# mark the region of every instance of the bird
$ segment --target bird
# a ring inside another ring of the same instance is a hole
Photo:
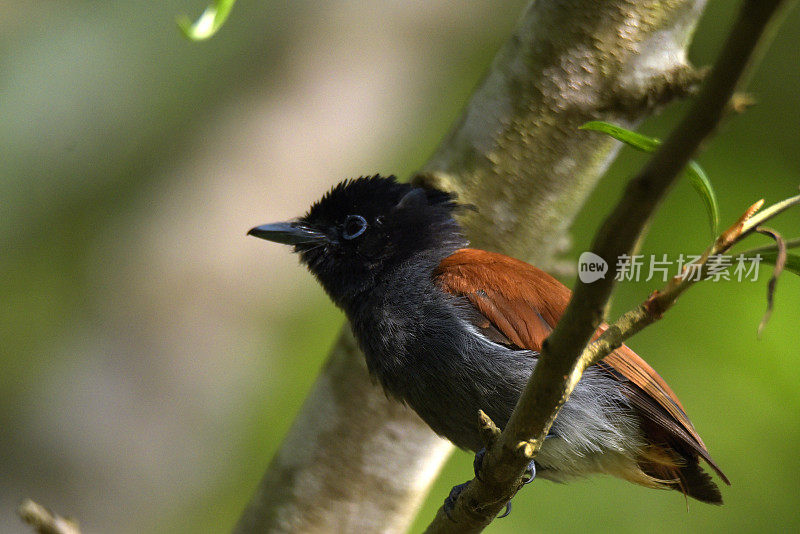
[[[478,476],[484,447],[478,425],[479,409],[503,429],[539,358],[544,341],[561,318],[572,292],[549,274],[521,260],[490,251],[471,248],[456,218],[461,210],[475,208],[458,203],[454,195],[431,187],[414,185],[376,174],[341,181],[310,207],[305,215],[287,222],[260,225],[249,230],[248,235],[291,246],[334,303],[343,310],[366,360],[369,373],[390,397],[410,406],[432,430],[462,449],[476,452],[475,471]],[[722,504],[721,491],[700,463],[701,459],[727,484],[731,483],[712,458],[673,390],[641,357],[624,344],[586,371],[555,420],[537,456],[529,467],[529,476],[562,482],[593,474],[608,474],[648,488],[671,489],[704,503]],[[465,484],[454,487],[448,499],[451,504]]]

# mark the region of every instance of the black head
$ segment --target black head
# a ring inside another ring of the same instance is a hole
[[[269,240],[291,245],[336,303],[345,307],[361,293],[374,287],[381,278],[396,267],[412,259],[424,263],[420,267],[432,270],[445,257],[466,243],[452,214],[456,205],[450,195],[439,190],[423,188],[397,182],[395,178],[375,176],[342,181],[311,207],[305,216],[290,222],[264,225],[251,229],[247,234]]]

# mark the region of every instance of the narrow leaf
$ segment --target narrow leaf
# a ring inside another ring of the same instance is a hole
[[[743,253],[743,256],[747,258],[756,258],[757,255],[760,256],[760,261],[772,265],[776,264],[778,257],[778,251],[760,251],[762,252],[747,253]],[[791,272],[800,277],[800,256],[795,254],[787,254],[783,270]]]
[[[660,146],[661,141],[607,122],[601,121],[591,121],[580,126],[580,129],[585,130],[595,131],[607,134],[615,139],[645,152],[653,152]]]
[[[776,244],[770,244],[745,250],[740,253],[746,256],[753,257],[755,253],[764,252],[774,252],[778,249]],[[785,241],[786,247],[788,249],[800,247],[800,238],[793,238]]]
[[[719,209],[717,199],[710,181],[700,165],[696,161],[691,160],[685,172],[695,190],[700,194],[706,208],[713,236],[718,235],[719,219]],[[580,129],[604,133],[632,147],[645,152],[653,152],[661,145],[661,141],[604,121],[591,121],[582,125]]]
[[[696,161],[691,160],[686,169],[685,173],[691,184],[700,196],[704,203],[714,237],[718,234],[719,221],[720,217],[719,212],[719,208],[713,188],[707,175],[700,165]]]
[[[193,24],[187,16],[180,16],[176,21],[183,34],[189,39],[195,41],[206,40],[215,34],[224,23],[229,15],[236,0],[214,0],[213,4],[209,5],[206,9]]]

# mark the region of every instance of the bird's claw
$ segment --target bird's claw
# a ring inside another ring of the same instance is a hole
[[[505,510],[501,515],[497,516],[498,519],[503,518],[507,516],[511,513],[512,506],[512,502],[508,501],[506,504]]]
[[[529,464],[527,468],[525,473],[528,478],[523,481],[523,486],[529,484],[535,479],[536,475],[536,469],[535,462],[533,459]]]

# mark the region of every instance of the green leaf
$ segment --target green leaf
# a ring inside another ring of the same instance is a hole
[[[702,168],[695,160],[691,160],[686,168],[685,173],[691,184],[701,197],[705,205],[713,235],[716,236],[719,231],[719,208],[713,188],[708,177]]]
[[[645,152],[653,152],[660,146],[661,141],[607,122],[601,121],[591,121],[580,126],[580,129],[600,132],[608,135],[628,145]]]
[[[718,235],[719,219],[719,208],[715,193],[708,177],[702,168],[695,160],[690,160],[685,173],[696,191],[700,194],[706,208],[713,236]],[[580,129],[604,133],[632,147],[645,152],[653,152],[661,145],[661,141],[604,121],[591,121],[582,125]]]
[[[787,254],[786,261],[784,268],[785,271],[790,271],[800,277],[800,256],[793,254]],[[753,258],[760,254],[762,261],[771,265],[775,265],[778,255],[777,251],[762,251],[764,252],[750,253],[743,253],[744,257]]]
[[[214,0],[213,4],[209,5],[206,9],[193,24],[187,16],[180,16],[176,21],[183,34],[189,39],[195,41],[200,41],[208,39],[215,34],[224,23],[229,15],[236,0]]]

